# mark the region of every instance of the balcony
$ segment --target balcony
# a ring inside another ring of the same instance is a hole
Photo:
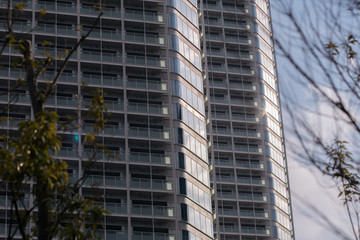
[[[259,122],[259,117],[253,116],[248,116],[240,114],[234,114],[233,112],[232,117],[233,120],[243,121],[258,122]]]
[[[243,200],[258,201],[267,201],[267,197],[264,195],[259,194],[243,193],[239,193],[238,196],[239,200]]]
[[[156,90],[163,91],[167,91],[167,83],[158,81],[142,80],[128,79],[127,83],[127,87],[130,88],[143,89]]]
[[[106,106],[108,110],[117,111],[123,111],[124,106],[122,101],[115,101],[105,100],[104,102],[105,108]],[[84,98],[82,101],[82,106],[83,108],[87,108],[91,105],[92,101],[92,99]]]
[[[157,179],[153,179],[153,180],[145,178],[131,178],[130,182],[130,186],[133,188],[148,189],[159,190],[172,191],[173,189],[172,185],[172,181],[161,180]]]
[[[107,6],[107,7],[104,8],[104,13],[102,17],[106,17],[119,18],[121,17],[121,12],[119,8]],[[80,9],[80,13],[84,15],[90,15],[95,16],[99,15],[100,12],[95,8],[92,6],[85,5],[81,5]]]
[[[217,192],[217,198],[231,199],[236,200],[236,194],[231,192]]]
[[[154,232],[156,233],[148,232],[134,232],[133,231],[131,240],[175,240],[175,235],[166,233],[160,233]]]
[[[148,153],[144,153],[130,152],[129,155],[129,160],[130,162],[143,163],[165,164],[167,165],[171,164],[171,157],[168,155],[162,154]]]
[[[250,25],[246,23],[239,22],[233,21],[228,21],[224,20],[224,26],[229,27],[240,29],[250,29]]]
[[[254,70],[249,69],[247,68],[243,68],[240,66],[235,67],[231,66],[228,66],[228,71],[230,72],[244,74],[254,75]]]
[[[131,212],[133,215],[152,216],[170,217],[174,217],[174,209],[170,207],[163,206],[149,205],[132,205],[131,208]]]
[[[263,211],[259,211],[245,210],[241,210],[240,208],[240,216],[245,217],[257,217],[268,218],[269,216],[267,212]]]
[[[236,166],[238,167],[249,168],[264,169],[264,164],[260,163],[252,163],[241,161],[236,161]]]
[[[126,10],[125,13],[125,19],[142,20],[161,23],[164,21],[164,16],[161,14],[154,13],[150,12],[136,11],[130,10]]]
[[[78,98],[74,97],[64,97],[58,96],[56,97],[52,96],[48,98],[46,103],[48,104],[46,105],[54,105],[58,107],[69,107],[74,108],[78,107]]]
[[[38,33],[54,34],[70,36],[76,37],[78,33],[76,26],[57,25],[45,24],[40,23],[36,25],[35,31]]]
[[[160,129],[148,128],[133,127],[129,127],[128,131],[128,135],[132,137],[139,137],[144,138],[142,137],[148,138],[152,138],[168,140],[170,137],[170,132],[165,130]]]
[[[219,182],[232,183],[234,184],[236,180],[235,179],[233,176],[221,176],[217,175],[216,177],[216,181]]]
[[[13,117],[7,118],[2,118],[1,116],[0,121],[0,126],[7,127],[7,126],[11,128],[17,128],[19,123],[25,121],[30,119],[22,118],[17,118]],[[0,94],[0,101],[2,100],[1,97],[2,97]],[[6,95],[6,100],[4,101],[7,101],[7,97]]]
[[[225,35],[225,41],[230,42],[240,43],[247,44],[251,44],[251,39],[241,37],[237,36],[233,36]]]
[[[49,2],[44,2],[38,1],[36,5],[36,9],[38,10],[42,9],[47,11],[48,12],[54,11],[66,13],[76,13],[76,4],[55,3]]]
[[[239,215],[238,214],[237,208],[231,209],[224,209],[219,207],[217,214],[220,215],[235,216]]]
[[[115,136],[123,136],[124,134],[124,129],[121,127],[113,125],[106,125],[105,124],[104,129],[102,132],[103,134]],[[86,124],[84,127],[86,132],[96,132],[95,128],[94,130],[94,125],[90,124]]]
[[[239,145],[235,145],[235,151],[248,152],[258,153],[262,153],[262,148],[260,147],[253,146]]]
[[[90,85],[101,85],[112,86],[121,87],[123,86],[123,82],[121,77],[111,77],[96,75],[92,75],[84,74],[83,76],[82,74],[81,81],[83,82]]]
[[[166,60],[164,59],[159,58],[155,57],[147,57],[141,56],[127,55],[126,59],[126,63],[128,64],[141,65],[151,66],[165,68],[166,66]]]
[[[248,184],[265,185],[265,180],[263,179],[258,178],[244,177],[237,177],[237,182],[239,183]]]
[[[220,225],[219,228],[220,232],[235,233],[239,233],[239,227],[237,226],[224,225]]]
[[[243,7],[229,6],[224,6],[223,4],[223,11],[226,11],[240,13],[248,13],[248,9],[247,9]]]
[[[118,203],[105,202],[105,209],[109,211],[112,214],[127,214],[127,208],[126,204]],[[103,203],[100,203],[100,205],[101,207]]]
[[[86,51],[82,51],[81,54],[81,58],[82,60],[86,60],[100,62],[116,63],[120,63],[122,62],[122,58],[121,54],[115,53],[111,53],[101,52],[103,53],[98,52]]]
[[[258,138],[262,135],[258,132],[249,131],[243,130],[233,129],[233,134],[239,136],[252,137],[256,137]]]
[[[155,114],[168,115],[169,113],[168,106],[153,104],[139,103],[135,103],[129,102],[128,105],[128,110],[129,112],[146,113]]]
[[[257,234],[268,235],[270,234],[270,230],[268,229],[259,228],[251,227],[241,227],[241,233],[244,234]]]
[[[163,45],[165,44],[165,38],[162,36],[146,34],[145,35],[143,34],[127,32],[125,36],[126,41],[137,42],[152,44],[156,44]]]
[[[246,100],[240,99],[231,98],[230,102],[232,103],[230,104],[239,105],[254,106],[258,106],[258,104],[256,100],[250,100],[244,99]]]
[[[78,152],[72,147],[61,147],[58,153],[57,152],[57,157],[61,157],[76,158],[79,156]]]
[[[252,90],[256,90],[257,88],[258,87],[254,84],[249,84],[234,82],[230,81],[229,84],[229,85],[232,89],[236,88],[234,89],[241,89]]]
[[[85,181],[85,184],[90,185],[100,186],[113,187],[126,187],[126,179],[121,177],[116,176],[112,176],[94,175],[87,175],[87,177]]]

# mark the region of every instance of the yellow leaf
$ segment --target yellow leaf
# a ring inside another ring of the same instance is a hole
[[[47,13],[45,10],[41,9],[40,10],[40,14],[44,15],[48,14]]]

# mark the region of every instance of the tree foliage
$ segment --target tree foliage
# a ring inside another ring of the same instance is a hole
[[[103,1],[93,7],[100,12],[90,29],[81,36],[70,50],[65,50],[64,54],[56,57],[45,51],[42,58],[35,58],[32,52],[32,42],[29,34],[33,31],[18,33],[14,32],[13,25],[26,7],[26,3],[14,3],[10,0],[7,7],[5,40],[1,43],[0,52],[0,60],[6,48],[12,48],[23,56],[14,59],[11,67],[23,69],[26,73],[24,79],[18,79],[16,86],[8,91],[13,91],[19,88],[25,88],[29,93],[33,115],[32,119],[21,121],[18,125],[17,136],[0,136],[0,170],[1,182],[8,193],[9,205],[9,221],[8,239],[12,239],[15,235],[20,233],[23,239],[31,239],[48,240],[56,237],[62,239],[96,239],[100,237],[96,231],[101,224],[107,211],[97,205],[93,199],[84,198],[80,190],[87,177],[86,172],[96,160],[97,151],[106,152],[106,148],[98,143],[98,135],[104,129],[106,109],[103,97],[104,93],[98,88],[94,93],[94,97],[88,108],[87,117],[94,120],[95,124],[94,131],[87,134],[81,143],[91,145],[93,153],[89,157],[82,176],[76,180],[69,180],[66,162],[56,157],[61,147],[61,138],[58,134],[59,127],[63,129],[77,129],[81,126],[71,124],[73,119],[69,118],[67,123],[60,124],[58,113],[45,109],[45,103],[53,94],[59,79],[63,73],[71,57],[90,34],[98,23],[103,13]],[[55,61],[61,63],[53,79],[49,80],[45,87],[39,84],[39,79]],[[46,15],[46,9],[40,9],[39,16]],[[48,46],[51,42],[43,41],[43,47]],[[8,104],[16,104],[16,98]],[[12,120],[2,117],[0,120]]]

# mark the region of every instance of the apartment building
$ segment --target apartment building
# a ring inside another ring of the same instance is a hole
[[[70,179],[75,180],[83,174],[90,147],[82,144],[83,136],[93,129],[94,122],[87,118],[87,108],[95,90],[99,88],[105,92],[104,98],[110,114],[106,114],[106,126],[100,137],[114,157],[99,153],[96,163],[86,173],[88,177],[81,191],[85,197],[98,196],[98,203],[112,213],[105,218],[105,228],[98,231],[105,239],[164,240],[201,240],[219,239],[238,240],[293,239],[286,164],[283,144],[280,109],[269,16],[269,3],[264,0],[219,0],[198,2],[193,0],[107,0],[103,15],[98,25],[72,57],[59,81],[54,94],[47,102],[46,108],[57,112],[60,117],[59,125],[70,116],[78,120],[79,128],[60,131],[62,147],[55,157],[68,161]],[[99,13],[93,6],[99,2],[80,0],[46,1],[21,0],[26,6],[13,25],[14,31],[32,41],[35,58],[45,58],[45,53],[55,56],[56,60],[41,77],[40,86],[45,86],[55,75],[67,53],[81,36],[89,30]],[[11,68],[12,61],[21,55],[12,48],[7,48],[0,60],[0,108],[8,109],[2,113],[8,120],[1,123],[0,131],[4,134],[15,134],[18,122],[32,117],[28,91],[24,88],[12,89],[18,79],[24,77],[24,69]],[[9,197],[5,188],[0,193],[0,239],[7,236],[9,224],[6,212]],[[4,39],[7,1],[0,0],[0,39]],[[41,9],[46,10],[46,16],[40,13]],[[42,45],[45,39],[49,45]]]

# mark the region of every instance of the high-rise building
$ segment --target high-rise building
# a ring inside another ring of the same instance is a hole
[[[213,199],[213,208],[216,216],[214,220],[215,238],[219,239],[236,240],[282,239],[289,240],[293,238],[291,213],[289,197],[288,177],[284,149],[278,87],[274,57],[269,1],[261,0],[242,1],[238,0],[205,0],[201,3],[202,33],[202,48],[204,56],[204,74],[206,81],[206,114],[208,118],[208,137],[211,141],[210,154],[212,187],[214,192]]]
[[[83,127],[61,131],[62,147],[55,157],[68,161],[70,179],[76,179],[83,174],[90,146],[82,144],[83,136],[93,128],[94,122],[87,118],[87,106],[92,97],[92,92],[99,88],[105,92],[104,98],[110,114],[105,115],[107,122],[101,137],[102,142],[115,157],[100,154],[95,164],[86,173],[88,177],[81,191],[85,197],[97,196],[98,203],[110,211],[112,215],[106,216],[104,229],[98,232],[106,239],[163,240],[204,240],[217,239],[238,240],[293,239],[286,165],[284,154],[280,110],[269,15],[269,3],[265,0],[205,0],[201,3],[194,0],[107,0],[100,22],[72,57],[57,85],[54,95],[47,101],[46,108],[58,112],[61,122],[73,117]],[[12,4],[25,3],[24,11],[16,15],[13,30],[32,42],[32,49],[36,58],[44,58],[48,53],[55,57],[54,63],[47,68],[39,83],[41,87],[54,77],[69,51],[80,37],[90,29],[99,13],[94,7],[98,0],[16,0]],[[24,77],[24,69],[12,67],[12,62],[21,55],[15,49],[7,47],[0,59],[0,103],[1,115],[10,119],[1,122],[0,133],[12,135],[16,131],[18,122],[32,117],[29,95],[25,87],[14,88],[18,79]],[[0,239],[7,238],[9,221],[5,210],[8,206],[9,193],[1,186],[0,195]],[[0,45],[5,37],[7,0],[0,0]],[[40,13],[41,9],[46,10],[46,15]]]

